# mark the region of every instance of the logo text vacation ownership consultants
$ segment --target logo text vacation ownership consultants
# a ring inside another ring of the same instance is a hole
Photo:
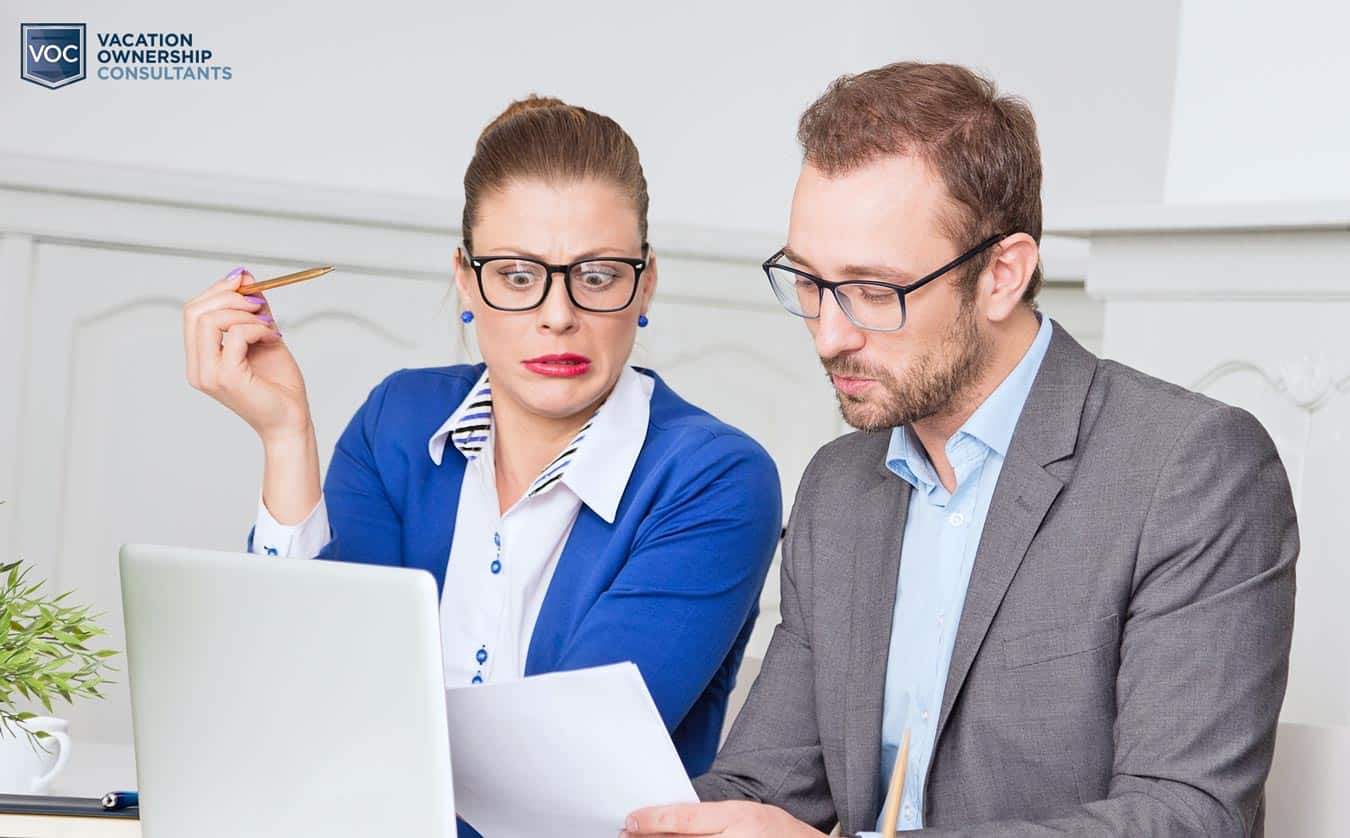
[[[214,51],[194,43],[194,33],[172,32],[96,32],[92,44],[87,40],[85,23],[21,23],[21,78],[53,90],[87,78],[86,66],[91,57],[97,66],[93,74],[99,80],[138,81],[208,81],[232,79],[232,67],[212,62]]]

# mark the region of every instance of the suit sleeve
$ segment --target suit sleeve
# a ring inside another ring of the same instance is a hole
[[[837,818],[825,772],[813,691],[814,667],[810,631],[811,573],[811,525],[801,496],[812,483],[819,453],[803,474],[788,526],[781,570],[781,622],[776,626],[760,672],[710,771],[694,781],[695,790],[702,801],[747,800],[776,806],[820,830],[828,830]]]
[[[781,491],[775,464],[758,445],[739,435],[716,436],[696,453],[704,467],[696,470],[694,478],[664,497],[640,525],[633,550],[614,581],[589,610],[561,655],[558,669],[573,669],[629,660],[636,663],[667,727],[674,730],[721,666],[757,604],[763,581],[775,550],[781,527]]]
[[[1271,765],[1278,717],[1285,690],[1294,611],[1295,562],[1299,547],[1295,513],[1287,477],[1271,439],[1256,419],[1240,409],[1220,405],[1199,415],[1179,438],[1160,475],[1139,544],[1133,594],[1123,632],[1117,698],[1113,773],[1107,798],[1072,809],[1044,822],[1004,821],[955,830],[924,830],[922,835],[1033,838],[1068,835],[1111,836],[1249,836],[1262,809],[1263,787]]]

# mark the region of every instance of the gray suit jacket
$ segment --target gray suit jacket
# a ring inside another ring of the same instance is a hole
[[[1051,343],[1016,428],[987,516],[956,637],[925,794],[925,835],[1245,836],[1263,833],[1263,797],[1286,680],[1293,616],[1298,535],[1288,479],[1268,434],[1250,414],[1091,355],[1056,324]],[[874,828],[886,785],[879,774],[884,682],[899,562],[927,559],[900,555],[910,487],[883,465],[889,433],[853,433],[822,447],[805,472],[790,519],[782,566],[782,612],[760,674],[711,771],[694,782],[702,799],[748,799],[773,804],[826,831],[838,817],[846,834]]]

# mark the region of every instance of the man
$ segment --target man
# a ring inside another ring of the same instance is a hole
[[[1039,149],[1029,108],[960,66],[901,63],[838,80],[800,119],[804,162],[794,196],[787,246],[765,265],[782,303],[805,320],[853,433],[822,447],[803,475],[784,546],[781,616],[757,681],[711,771],[694,786],[705,803],[643,809],[628,817],[627,835],[813,836],[839,822],[844,835],[878,829],[888,781],[907,732],[909,742],[898,827],[942,836],[1243,836],[1263,833],[1263,796],[1287,674],[1298,538],[1288,480],[1269,436],[1250,414],[1093,356],[1036,308],[1041,225]]]

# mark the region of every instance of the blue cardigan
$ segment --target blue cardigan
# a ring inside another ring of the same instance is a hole
[[[647,435],[611,526],[583,504],[556,568],[530,640],[525,675],[629,661],[636,663],[690,776],[707,771],[717,749],[728,697],[758,610],[758,597],[781,534],[781,492],[775,463],[752,438],[680,398],[653,371],[637,368],[655,379]],[[334,539],[319,553],[321,558],[420,568],[429,571],[443,589],[466,458],[449,445],[439,467],[428,457],[428,439],[461,402],[483,371],[482,364],[400,370],[375,387],[339,439],[323,487]]]

